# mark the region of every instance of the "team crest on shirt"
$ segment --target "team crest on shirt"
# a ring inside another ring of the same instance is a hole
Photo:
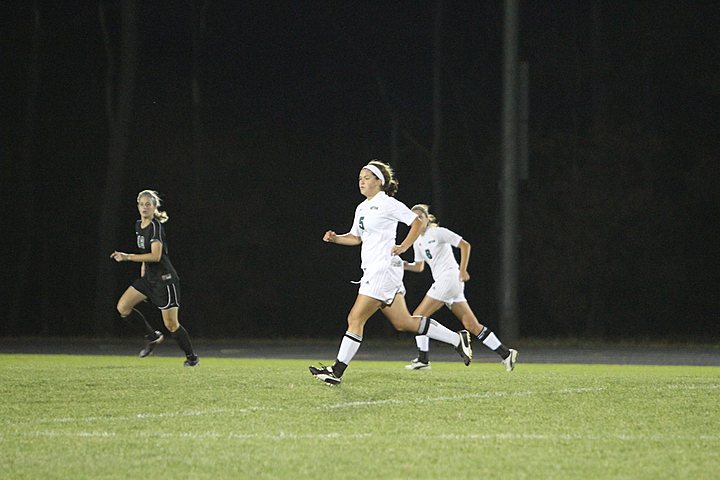
[[[138,248],[143,249],[145,248],[145,237],[141,235],[138,235],[137,238],[137,244]]]

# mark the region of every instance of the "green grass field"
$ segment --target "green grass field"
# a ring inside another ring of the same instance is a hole
[[[138,358],[110,356],[0,355],[0,477],[4,479],[164,478],[171,479],[271,478],[308,479],[435,479],[450,478],[567,479],[720,478],[720,368],[521,364],[510,374],[496,364],[433,363],[433,371],[407,372],[401,362],[353,362],[339,387],[329,387],[313,379],[307,371],[308,361],[204,358],[199,368],[183,369],[181,358]]]

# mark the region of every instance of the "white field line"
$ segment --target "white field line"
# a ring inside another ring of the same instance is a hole
[[[514,397],[518,398],[539,395],[568,394],[581,394],[605,391],[606,387],[579,387],[577,388],[566,388],[548,391],[504,391],[473,394],[412,399],[388,399],[324,404],[311,407],[281,407],[253,406],[241,408],[222,408],[173,412],[149,413],[143,412],[132,415],[120,416],[99,416],[34,419],[31,423],[38,424],[76,424],[109,421],[151,420],[169,418],[195,417],[221,414],[226,415],[236,415],[251,414],[257,412],[284,412],[302,409],[303,411],[312,410],[316,411],[392,405],[419,405],[445,402]],[[37,435],[80,436],[113,436],[112,432],[87,432],[75,433],[55,432],[49,431]],[[668,386],[669,389],[720,389],[720,384],[694,385],[673,384]],[[706,439],[714,441],[717,437],[711,436]],[[487,438],[503,438],[496,435]],[[0,438],[6,436],[0,431]],[[465,438],[476,438],[471,435]]]
[[[490,392],[453,396],[445,396],[420,399],[389,399],[348,402],[320,405],[313,407],[303,407],[303,409],[327,410],[388,405],[411,405],[470,400],[515,397],[528,397],[540,394],[577,394],[599,392],[605,390],[605,387],[580,387],[578,388],[566,388],[553,391],[540,391]],[[266,411],[272,412],[289,411],[288,407],[251,406],[243,408],[223,408],[200,410],[192,410],[180,412],[140,413],[134,415],[120,416],[111,416],[66,417],[47,419],[35,419],[32,423],[67,423],[76,424],[112,420],[110,421],[151,420],[169,418],[191,417],[222,414],[245,414]],[[696,385],[673,384],[668,386],[669,389],[680,390],[720,389],[720,384]]]
[[[78,423],[111,420],[115,421],[119,420],[123,421],[132,420],[172,418],[201,416],[232,413],[247,413],[264,410],[270,410],[266,407],[248,407],[237,409],[227,409],[223,408],[202,410],[193,410],[181,412],[142,413],[124,416],[110,416],[67,417],[52,419],[41,419],[35,420],[39,423]]]
[[[705,390],[720,389],[720,384],[695,385],[675,384],[670,384],[666,387],[673,390]]]
[[[327,410],[388,405],[418,405],[444,402],[513,397],[527,397],[542,394],[577,394],[597,392],[605,390],[605,386],[594,388],[566,388],[553,391],[537,391],[489,392],[474,394],[413,399],[388,399],[365,401],[344,402],[340,403],[319,405],[312,407],[303,406],[301,410]],[[67,417],[46,419],[35,419],[33,423],[43,424],[52,423],[64,423],[77,424],[111,420],[109,421],[151,420],[167,418],[190,417],[223,414],[244,414],[264,411],[272,412],[290,411],[301,407],[280,407],[252,406],[238,409],[224,408],[178,412],[145,413],[123,416],[110,416]]]
[[[323,409],[338,409],[382,405],[397,405],[420,404],[443,402],[461,401],[475,399],[484,399],[514,397],[527,397],[539,394],[578,393],[584,393],[604,390],[604,387],[590,388],[564,389],[549,392],[527,391],[503,392],[489,392],[452,396],[447,396],[435,397],[424,399],[390,399],[367,401],[344,402],[337,404],[330,404],[317,407]]]
[[[126,433],[107,431],[93,431],[71,432],[24,429],[14,433],[0,433],[0,437],[91,438],[100,439],[113,438],[195,439],[284,441],[288,440],[303,440],[318,441],[322,440],[393,439],[401,438],[423,440],[496,442],[501,441],[567,442],[574,441],[681,442],[720,442],[720,435],[685,435],[687,436],[652,434],[645,435],[617,434],[571,434],[485,433],[422,435],[389,435],[385,433],[346,433],[340,432],[299,434],[288,432],[249,434],[244,433],[194,432],[175,432],[145,431]],[[422,399],[390,399],[335,403],[302,408],[304,410],[319,410],[396,405],[423,404],[486,398],[525,397],[541,394],[581,394],[604,391],[605,387],[594,388],[566,388],[550,391],[489,392],[480,394],[434,397]],[[266,407],[260,406],[235,409],[221,409],[193,410],[184,412],[146,413],[122,417],[85,417],[39,420],[39,423],[88,423],[107,420],[139,420],[174,417],[186,417],[221,414],[245,414],[263,411],[275,412],[296,410],[301,407]]]
[[[494,441],[511,440],[546,441],[544,440],[561,441],[606,441],[615,440],[635,442],[638,441],[692,441],[696,440],[707,441],[720,441],[720,434],[716,435],[680,435],[669,434],[665,435],[661,434],[636,435],[619,433],[620,434],[605,434],[601,435],[591,434],[523,434],[499,433],[497,434],[440,434],[435,437],[440,440],[490,440]]]
[[[531,434],[527,433],[449,434],[427,435],[428,434],[389,435],[385,433],[346,433],[340,432],[301,434],[289,432],[265,433],[255,434],[207,432],[200,433],[192,432],[146,432],[124,433],[97,431],[80,432],[29,431],[18,433],[12,436],[58,438],[139,438],[212,440],[261,440],[266,441],[327,440],[384,439],[394,441],[401,440],[434,441],[472,441],[495,442],[503,441],[568,442],[591,442],[606,441],[675,443],[680,442],[720,442],[720,435],[698,435],[650,434],[646,435],[616,434]]]

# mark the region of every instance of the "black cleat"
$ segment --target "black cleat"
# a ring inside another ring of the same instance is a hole
[[[468,366],[472,359],[472,349],[470,343],[470,333],[466,330],[462,330],[457,332],[460,338],[460,343],[455,349],[463,360],[466,366]]]
[[[341,383],[341,378],[335,376],[334,372],[332,371],[332,367],[326,367],[321,365],[320,367],[310,366],[309,369],[310,373],[318,380],[324,382],[329,385],[337,385]]]
[[[194,367],[198,365],[199,365],[199,357],[196,355],[192,355],[194,356],[187,357],[185,361],[184,362],[184,367]]]
[[[145,335],[146,343],[145,347],[139,352],[139,358],[144,358],[150,355],[154,351],[155,346],[163,342],[164,338],[163,334],[159,331],[155,331],[153,336],[149,335]]]

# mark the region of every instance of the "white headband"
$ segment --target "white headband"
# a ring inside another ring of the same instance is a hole
[[[380,180],[382,186],[385,184],[385,180],[384,176],[381,171],[377,166],[370,164],[363,166],[364,169],[368,169],[369,170]]]

